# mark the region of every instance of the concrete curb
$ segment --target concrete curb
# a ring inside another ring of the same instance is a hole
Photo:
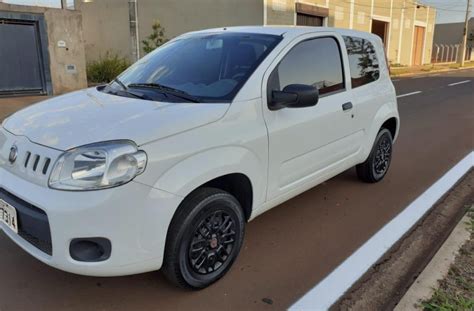
[[[434,73],[438,73],[454,71],[459,71],[471,69],[474,69],[474,66],[470,66],[472,67],[454,68],[442,69],[429,71],[419,72],[410,73],[394,74],[392,72],[391,77],[392,78],[398,78],[415,76],[424,75],[428,75]],[[392,71],[395,71],[393,68]]]
[[[469,225],[469,218],[466,214],[457,225],[444,243],[427,266],[410,287],[393,311],[421,310],[422,308],[418,305],[421,301],[429,299],[433,294],[436,288],[438,288],[438,281],[443,279],[448,273],[449,269],[460,249],[470,238]]]

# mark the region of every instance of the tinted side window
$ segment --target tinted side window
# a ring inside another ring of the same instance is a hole
[[[291,49],[271,75],[268,87],[269,91],[274,90],[283,90],[287,85],[294,84],[301,84],[317,86],[320,94],[327,94],[344,89],[343,69],[342,66],[339,46],[335,38],[321,38],[313,39],[301,42]]]
[[[374,47],[370,41],[360,38],[344,36],[344,40],[346,45],[349,60],[351,76],[352,86],[353,88],[361,86],[377,80],[379,77],[379,65]]]

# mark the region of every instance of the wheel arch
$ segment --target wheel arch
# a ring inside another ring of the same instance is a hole
[[[251,181],[245,174],[239,173],[232,173],[230,174],[224,175],[213,179],[198,187],[198,189],[205,187],[210,187],[219,189],[227,192],[234,196],[239,202],[244,212],[245,217],[248,222],[252,214],[253,198],[253,190]]]
[[[387,128],[391,132],[393,141],[397,139],[399,133],[400,123],[398,111],[391,108],[391,105],[382,105],[375,115],[373,119],[371,127],[368,128],[365,142],[362,149],[361,158],[359,159],[360,163],[365,161],[369,155],[377,135],[382,128]]]
[[[394,139],[397,137],[398,131],[398,119],[395,117],[390,117],[382,124],[379,130],[380,132],[380,129],[385,128],[390,131],[391,135],[392,135],[392,139],[396,140]]]
[[[155,183],[154,187],[180,196],[184,199],[197,189],[204,187],[213,187],[226,191],[235,196],[244,209],[245,215],[247,220],[251,219],[252,212],[265,201],[266,191],[266,168],[263,162],[252,152],[245,148],[237,146],[226,147],[207,150],[189,157],[178,163],[163,174]]]

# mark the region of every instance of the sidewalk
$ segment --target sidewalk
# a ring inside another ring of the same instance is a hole
[[[460,67],[460,65],[456,63],[440,64],[432,64],[420,66],[406,67],[395,67],[393,66],[390,68],[392,77],[397,77],[414,75],[427,73],[434,72],[441,72],[445,71],[465,69],[470,68],[474,68],[474,61],[466,62],[464,67]]]

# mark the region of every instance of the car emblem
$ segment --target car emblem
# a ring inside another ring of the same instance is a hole
[[[17,158],[18,153],[18,149],[16,145],[13,145],[10,150],[9,157],[8,159],[11,164],[14,164]]]

